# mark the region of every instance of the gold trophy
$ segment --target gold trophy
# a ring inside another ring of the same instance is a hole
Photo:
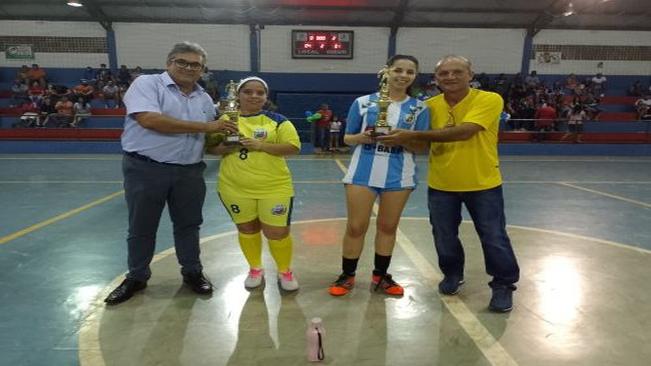
[[[392,103],[389,96],[388,75],[389,70],[388,66],[386,66],[378,72],[378,77],[380,78],[379,89],[379,98],[377,102],[379,111],[375,126],[373,126],[371,134],[373,137],[390,134],[391,126],[387,122],[387,114],[388,106]]]
[[[237,124],[239,117],[240,113],[239,108],[239,104],[237,100],[237,83],[232,80],[226,85],[226,90],[227,94],[225,102],[224,114],[226,114],[233,123]],[[236,145],[240,144],[240,135],[237,133],[227,132],[224,143],[226,145]]]

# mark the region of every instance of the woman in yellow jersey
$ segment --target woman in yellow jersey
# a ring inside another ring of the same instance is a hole
[[[218,193],[223,204],[237,227],[240,246],[250,268],[245,284],[245,288],[255,288],[264,284],[264,272],[262,264],[262,232],[267,239],[271,254],[277,265],[279,283],[282,289],[288,291],[298,290],[299,285],[291,269],[292,249],[292,239],[290,233],[290,224],[294,191],[290,172],[284,157],[296,154],[300,151],[300,139],[293,124],[281,115],[264,109],[270,91],[265,81],[257,77],[248,77],[238,82],[237,91],[241,112],[238,122],[242,145],[228,146],[221,144],[207,149],[208,153],[223,156],[220,166],[218,185]]]

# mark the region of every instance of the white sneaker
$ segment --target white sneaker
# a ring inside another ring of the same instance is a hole
[[[295,276],[294,276],[292,271],[288,271],[286,272],[282,272],[278,273],[278,280],[281,288],[286,291],[293,291],[298,290],[299,286]]]
[[[244,284],[246,288],[252,289],[261,286],[264,280],[264,270],[262,269],[255,268],[251,268],[246,279],[245,280]]]

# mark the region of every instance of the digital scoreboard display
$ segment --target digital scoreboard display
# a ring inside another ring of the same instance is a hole
[[[353,31],[306,30],[292,30],[292,58],[302,58],[307,59],[311,58],[318,59],[353,59]]]

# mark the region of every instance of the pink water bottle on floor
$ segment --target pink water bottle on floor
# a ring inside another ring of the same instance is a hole
[[[323,327],[321,318],[313,318],[307,328],[306,333],[307,346],[306,347],[308,361],[315,362],[323,361],[325,357],[324,354],[324,346],[325,330]]]

